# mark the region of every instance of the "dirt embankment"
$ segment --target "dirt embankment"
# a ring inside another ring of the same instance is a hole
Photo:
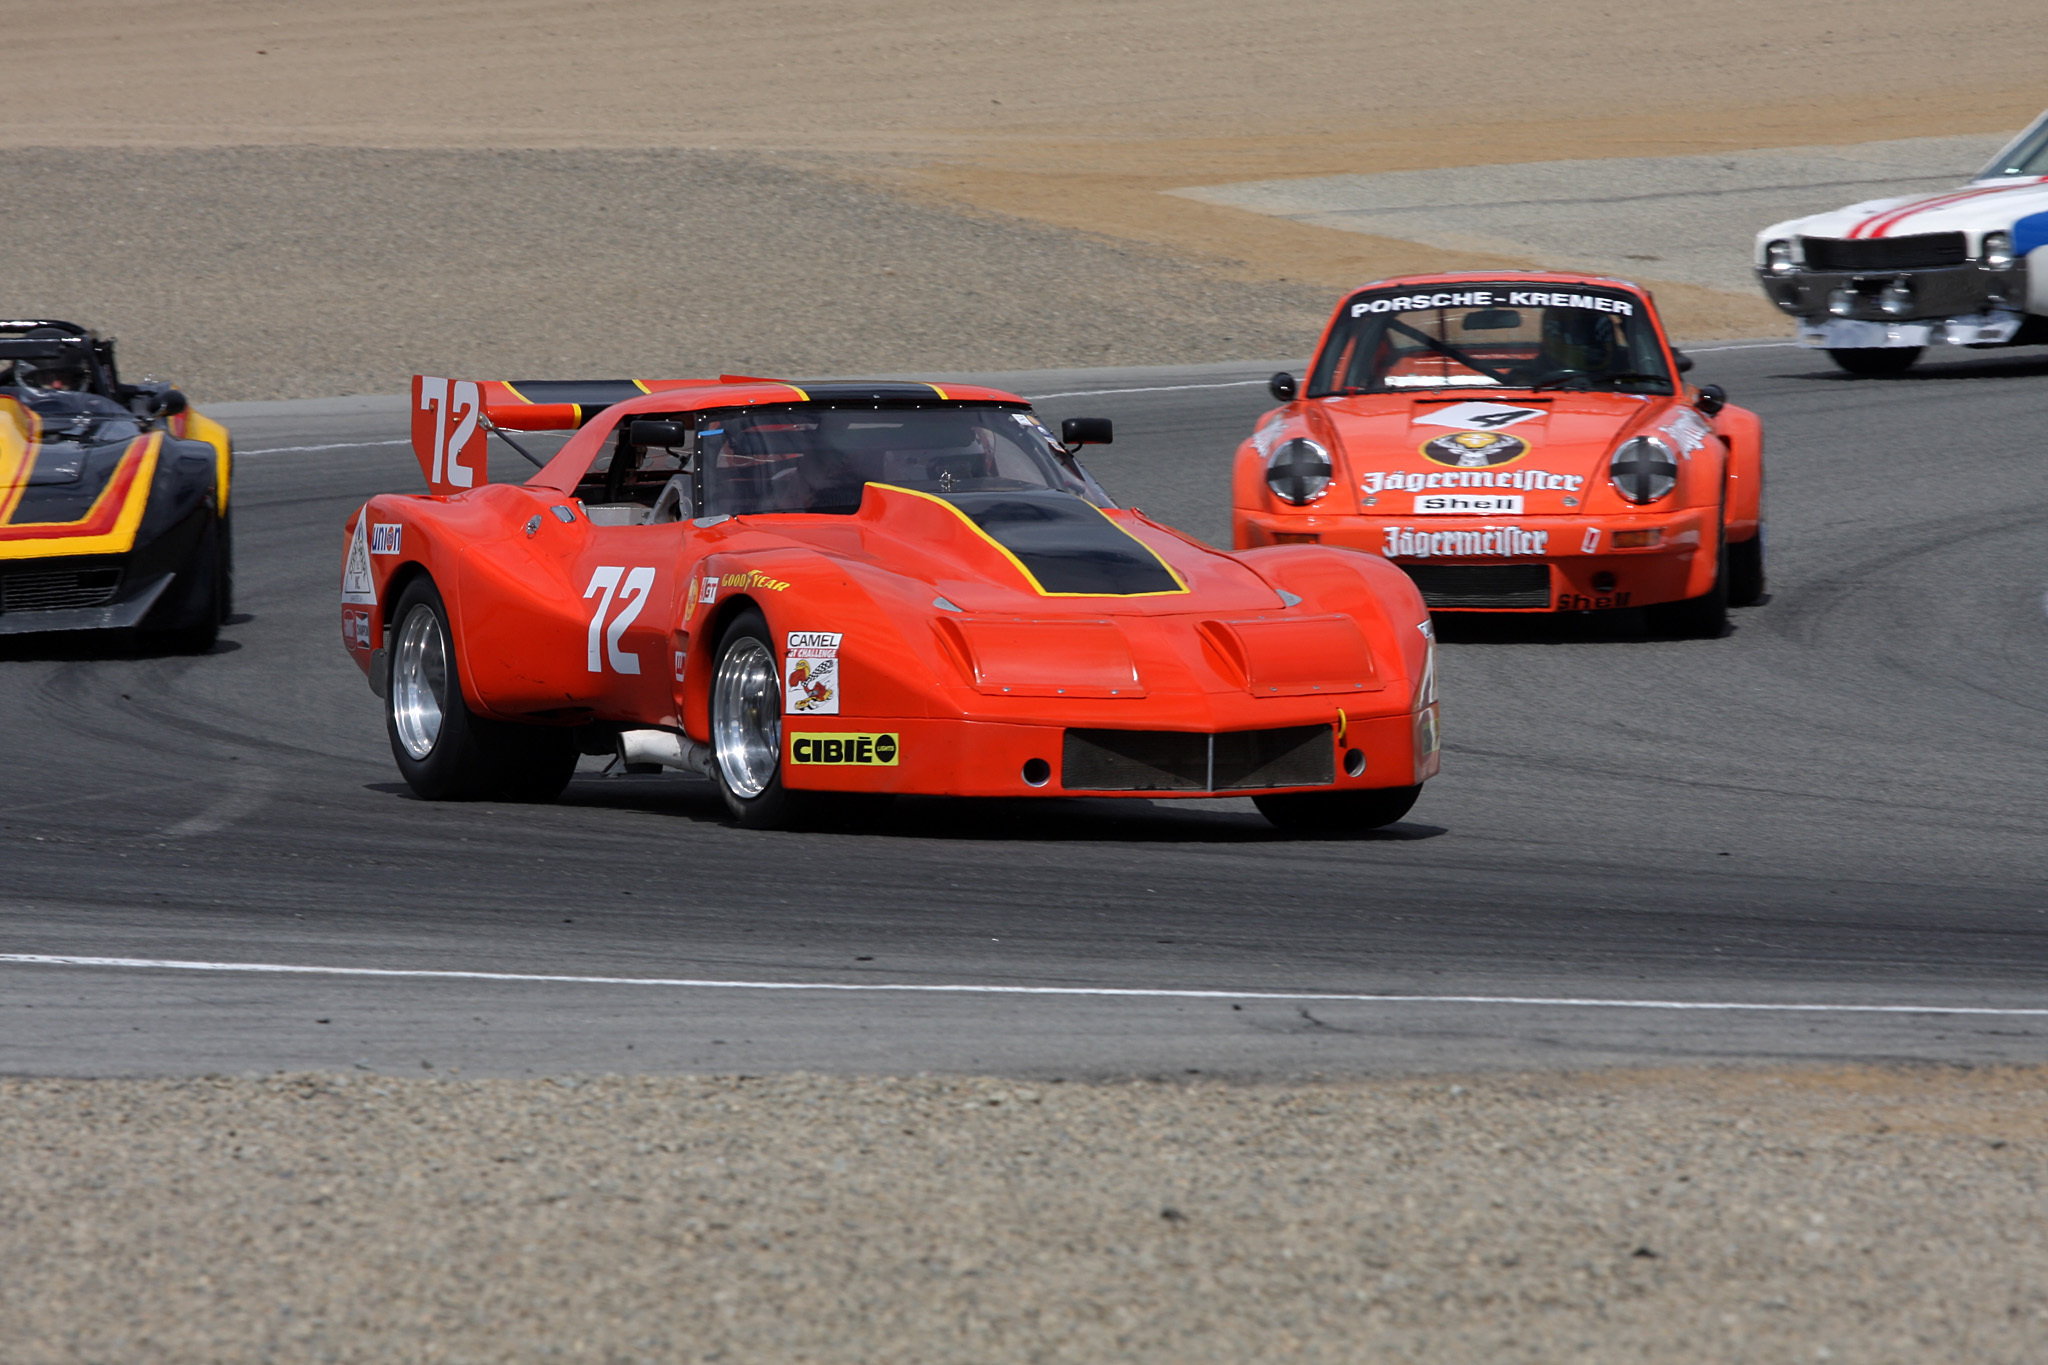
[[[89,98],[19,100],[0,112],[9,311],[69,316],[119,332],[137,358],[213,399],[393,390],[414,366],[501,375],[685,372],[733,366],[798,373],[1054,366],[1270,357],[1304,350],[1338,288],[1394,271],[1523,264],[1267,218],[1158,193],[1199,183],[1570,157],[1648,155],[2010,129],[2036,112],[2026,6],[1881,0],[1849,9],[1724,0],[1682,9],[1616,9],[1609,0],[1454,0],[1435,6],[1026,1],[993,8],[904,0],[851,9],[814,0],[683,9],[643,0],[565,9],[533,0],[438,6],[203,0],[173,6],[85,0],[10,30],[10,56],[21,70],[90,70]],[[1683,338],[1777,333],[1783,323],[1759,298],[1671,284],[1658,293]]]

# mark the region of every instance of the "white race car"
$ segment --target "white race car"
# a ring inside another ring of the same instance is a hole
[[[1764,290],[1779,307],[1799,320],[1799,343],[1824,349],[1841,368],[1856,374],[1896,374],[1910,367],[1929,343],[1982,347],[2048,343],[2048,254],[2029,264],[2048,245],[2048,114],[2043,114],[1972,180],[1955,191],[1867,201],[1838,210],[1774,224],[1757,235],[1754,261]]]

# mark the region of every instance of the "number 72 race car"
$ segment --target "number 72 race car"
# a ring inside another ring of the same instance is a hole
[[[1727,607],[1754,604],[1765,590],[1761,423],[1714,386],[1696,388],[1680,378],[1689,363],[1670,347],[1647,292],[1626,282],[1545,272],[1408,277],[1369,284],[1341,301],[1324,334],[1303,392],[1289,375],[1274,376],[1273,392],[1285,405],[1267,414],[1239,451],[1234,472],[1234,539],[1239,548],[1306,543],[1346,546],[1384,556],[1412,576],[1432,610],[1550,612],[1645,608],[1653,630],[1709,638],[1724,633]]]
[[[1018,396],[955,384],[802,384],[727,375],[716,381],[491,382],[414,379],[413,443],[431,492],[374,497],[348,524],[341,609],[343,641],[385,705],[392,750],[404,779],[423,798],[554,799],[584,752],[707,775],[741,825],[784,825],[835,793],[1159,797],[1249,796],[1283,829],[1362,830],[1400,819],[1439,764],[1433,639],[1423,601],[1401,572],[1375,557],[1296,545],[1226,555],[1112,503],[1074,458],[1079,445],[1111,439],[1107,421],[1071,418],[1057,442]],[[486,439],[551,428],[577,433],[523,485],[486,483]]]

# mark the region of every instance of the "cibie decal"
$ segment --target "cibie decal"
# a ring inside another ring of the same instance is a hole
[[[1525,500],[1521,495],[1505,494],[1456,494],[1439,493],[1416,496],[1412,512],[1417,515],[1458,515],[1481,516],[1522,514]]]
[[[1511,527],[1470,530],[1434,531],[1392,526],[1384,528],[1385,542],[1381,554],[1387,558],[1421,558],[1518,557],[1541,556],[1546,552],[1548,532]]]
[[[377,601],[371,568],[367,530],[367,515],[359,514],[346,558],[341,587],[341,602],[349,604],[374,605]]]
[[[1497,430],[1545,415],[1543,409],[1482,402],[1465,402],[1443,407],[1425,408],[1414,417],[1413,426],[1440,426],[1471,430]]]
[[[791,585],[786,581],[778,580],[754,570],[726,573],[719,581],[719,586],[726,588],[755,588],[778,592],[784,591]],[[708,603],[712,599],[708,594],[705,599]]]
[[[1493,470],[1486,469],[1418,472],[1396,471],[1374,471],[1361,474],[1362,490],[1368,494],[1403,491],[1419,493],[1437,489],[1460,488],[1492,488],[1528,491],[1576,491],[1585,483],[1582,476],[1555,473],[1535,468]]]
[[[1434,463],[1463,468],[1482,468],[1507,464],[1527,454],[1529,443],[1516,436],[1483,431],[1462,431],[1425,442],[1420,448],[1422,454]]]
[[[380,523],[373,526],[370,543],[370,554],[375,555],[397,555],[401,554],[402,524],[390,524]]]
[[[899,736],[894,733],[872,734],[818,734],[796,733],[791,738],[791,761],[793,765],[897,766],[899,751]]]
[[[784,710],[786,714],[821,715],[840,713],[841,677],[837,655],[843,636],[841,632],[791,631],[786,637]]]

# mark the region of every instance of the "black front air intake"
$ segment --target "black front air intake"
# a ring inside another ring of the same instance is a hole
[[[1811,270],[1839,272],[1904,270],[1963,265],[1969,260],[1967,239],[1961,231],[1854,240],[1807,237],[1802,240],[1806,268]]]
[[[1549,566],[1541,564],[1479,565],[1405,565],[1401,566],[1421,592],[1427,607],[1491,609],[1546,608],[1552,603]]]
[[[1212,734],[1161,731],[1068,729],[1065,733],[1061,782],[1064,789],[1079,791],[1218,791],[1325,785],[1334,783],[1334,749],[1328,724]]]
[[[76,609],[99,607],[113,600],[119,589],[121,574],[118,567],[56,570],[12,570],[0,575],[0,611],[15,612]]]

